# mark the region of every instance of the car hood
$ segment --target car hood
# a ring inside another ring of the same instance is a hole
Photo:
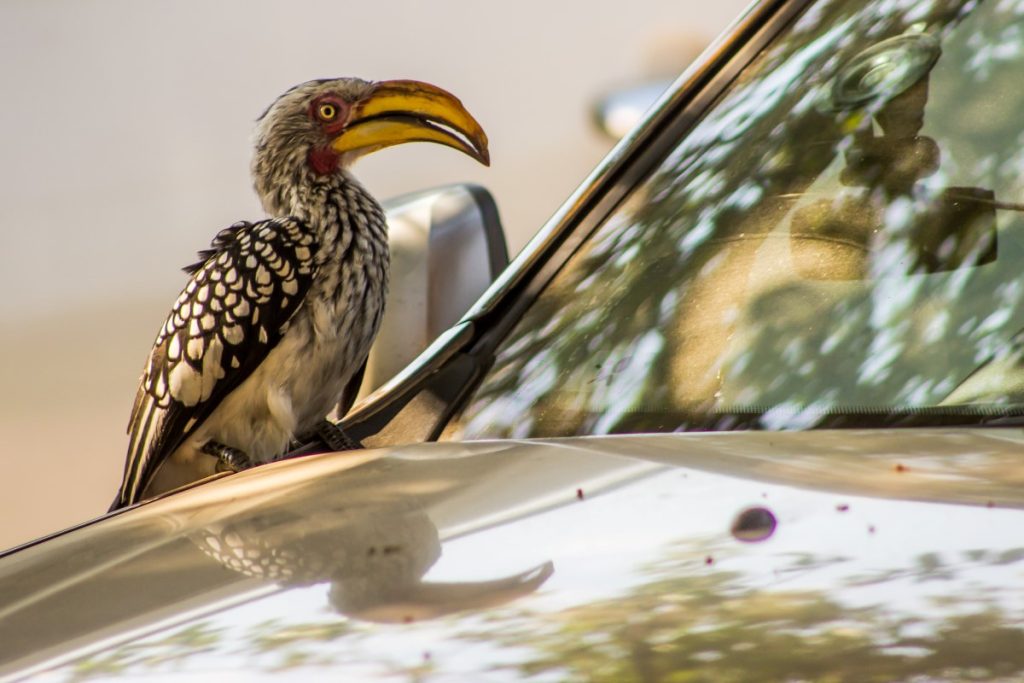
[[[1024,672],[1024,464],[1021,430],[978,429],[657,435],[431,444],[315,456],[269,465],[180,492],[18,550],[0,559],[0,677],[50,680],[132,677],[304,680],[324,671],[344,679],[515,680],[816,680],[854,681],[1007,677]]]

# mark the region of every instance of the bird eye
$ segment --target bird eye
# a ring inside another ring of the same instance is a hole
[[[324,121],[332,121],[338,116],[338,108],[335,104],[329,103],[321,103],[317,109],[317,114],[320,119]]]

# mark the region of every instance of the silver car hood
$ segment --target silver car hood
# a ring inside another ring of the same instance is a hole
[[[214,481],[103,519],[0,558],[0,678],[34,680],[243,678],[305,681],[322,672],[343,680],[664,680],[910,680],[1009,679],[1024,673],[1024,434],[1013,429],[694,434],[429,444],[309,457],[270,465]]]

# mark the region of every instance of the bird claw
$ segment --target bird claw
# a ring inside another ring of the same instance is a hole
[[[357,440],[348,435],[340,426],[328,420],[323,420],[316,428],[317,435],[328,447],[334,451],[341,451],[363,449],[363,445]]]
[[[202,448],[202,452],[216,457],[218,460],[216,467],[216,472],[238,472],[252,467],[252,463],[246,453],[241,450],[212,441],[208,441]]]

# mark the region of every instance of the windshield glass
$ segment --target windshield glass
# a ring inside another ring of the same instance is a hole
[[[568,262],[501,345],[494,365],[444,436],[456,438],[550,436],[693,429],[781,429],[984,421],[1024,409],[1024,86],[1024,2],[878,0],[817,2],[753,62],[702,120]]]

